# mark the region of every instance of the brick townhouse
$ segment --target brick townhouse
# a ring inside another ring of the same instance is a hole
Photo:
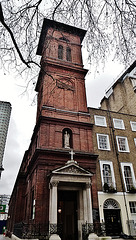
[[[89,110],[91,118],[91,123],[94,124],[93,129],[93,134],[94,152],[99,155],[97,165],[97,185],[99,206],[100,222],[105,222],[106,231],[107,235],[116,235],[120,236],[122,232],[128,235],[136,236],[136,164],[136,90],[136,60],[110,87],[107,91],[105,97],[101,100],[101,109],[90,108]]]
[[[99,206],[100,222],[105,222],[106,234],[112,236],[119,236],[123,233],[134,236],[136,235],[136,178],[135,180],[136,172],[136,165],[135,161],[136,157],[136,115],[132,115],[120,113],[99,109],[90,108],[91,123],[94,124],[93,128],[93,132],[94,152],[99,155],[97,165],[97,182],[98,198]]]

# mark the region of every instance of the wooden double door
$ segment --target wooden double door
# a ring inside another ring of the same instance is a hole
[[[120,235],[122,231],[122,227],[120,213],[120,209],[104,209],[104,216],[105,220],[106,234],[108,236],[120,236]]]
[[[58,225],[62,226],[61,227],[61,239],[64,240],[78,240],[78,233],[77,214],[77,191],[59,191],[58,194]]]

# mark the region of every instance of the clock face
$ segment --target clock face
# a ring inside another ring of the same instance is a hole
[[[58,78],[56,81],[56,85],[58,88],[65,89],[73,91],[75,90],[74,82],[68,77],[60,77],[62,78]]]

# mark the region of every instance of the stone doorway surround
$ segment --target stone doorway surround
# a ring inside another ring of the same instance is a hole
[[[50,186],[49,184],[50,192],[49,214],[49,228],[50,234],[51,236],[55,234],[55,239],[59,239],[59,235],[58,238],[57,237],[57,223],[58,201],[58,191],[60,190],[77,191],[78,193],[78,200],[77,198],[78,204],[77,210],[78,212],[78,240],[82,240],[82,224],[88,223],[93,226],[92,208],[91,191],[91,178],[93,175],[92,173],[79,166],[74,160],[70,160],[72,161],[69,161],[62,167],[52,171],[50,178]]]

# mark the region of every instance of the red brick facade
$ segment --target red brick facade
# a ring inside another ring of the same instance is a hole
[[[22,222],[38,224],[49,224],[49,188],[50,178],[53,170],[64,166],[70,159],[69,149],[64,148],[64,129],[70,131],[71,137],[70,147],[74,152],[74,160],[83,168],[93,174],[92,181],[92,202],[94,210],[98,210],[98,205],[95,172],[96,174],[96,165],[97,155],[95,155],[93,151],[92,132],[92,124],[90,124],[90,116],[87,109],[84,78],[87,72],[83,67],[82,63],[81,48],[81,43],[86,31],[48,20],[45,20],[42,31],[37,53],[42,56],[41,63],[41,69],[37,83],[36,90],[38,93],[37,116],[37,120],[29,149],[25,153],[13,191],[10,203],[10,211],[9,209],[10,218],[8,225],[9,230],[13,232],[14,224]],[[60,44],[63,48],[63,59],[58,59],[58,47]],[[35,216],[32,220],[32,203],[33,197],[35,200]],[[67,61],[67,48],[71,48],[71,61]]]

